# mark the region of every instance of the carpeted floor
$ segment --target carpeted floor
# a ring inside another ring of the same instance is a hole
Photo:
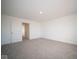
[[[26,40],[22,42],[12,44],[8,45],[6,45],[2,46],[1,51],[2,49],[1,53],[2,51],[2,55],[7,55],[8,57],[8,59],[77,59],[77,46],[76,45],[68,44],[56,41],[44,39],[36,39],[34,40]]]

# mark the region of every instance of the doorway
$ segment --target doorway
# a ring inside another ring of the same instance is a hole
[[[22,32],[23,30],[22,36],[23,41],[24,40],[28,40],[29,38],[29,24],[27,23],[23,23],[22,26]]]

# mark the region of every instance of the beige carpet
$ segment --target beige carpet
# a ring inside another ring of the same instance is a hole
[[[51,40],[43,39],[36,39],[34,40],[28,40],[21,42],[13,44],[2,46],[2,52],[1,50],[3,56],[4,55],[8,55],[8,59],[77,59],[77,49],[76,51],[77,47],[76,45],[68,44],[64,43]]]

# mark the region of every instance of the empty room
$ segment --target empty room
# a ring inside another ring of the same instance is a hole
[[[77,1],[75,0],[1,0],[1,59],[77,59]]]

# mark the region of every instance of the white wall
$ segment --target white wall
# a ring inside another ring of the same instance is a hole
[[[1,35],[2,39],[1,37],[1,43],[4,44],[15,42],[21,41],[22,39],[22,31],[21,33],[22,29],[22,25],[20,24],[24,23],[22,22],[29,23],[30,27],[29,33],[30,33],[29,37],[30,35],[30,39],[33,39],[41,37],[44,38],[48,38],[48,39],[60,41],[70,43],[76,44],[77,40],[77,36],[76,38],[77,35],[76,30],[77,32],[76,28],[77,30],[76,23],[76,19],[77,21],[76,16],[76,14],[72,14],[72,15],[65,16],[61,18],[55,19],[50,20],[46,21],[43,22],[43,21],[39,23],[40,22],[33,21],[31,20],[18,18],[10,16],[4,15],[2,15],[1,24],[2,28],[1,26],[2,31],[0,32],[2,32]],[[18,39],[16,40],[17,39],[13,40],[15,39],[9,39],[12,37],[7,37],[10,36],[10,35],[9,31],[7,35],[7,30],[8,32],[11,28],[12,29],[11,27],[9,30],[9,27],[11,23],[9,22],[12,20],[18,20],[13,22],[15,24],[19,23],[16,27],[14,24],[13,27],[14,25],[16,29],[17,27],[17,30],[15,31],[13,28],[13,33],[14,31],[16,35],[15,34],[14,38],[16,38],[17,35]],[[7,21],[8,24],[6,24]],[[8,25],[8,27],[5,26]],[[18,36],[17,34],[18,34],[20,35]],[[18,31],[17,33],[16,31]],[[9,38],[7,39],[5,38]]]
[[[65,16],[61,18],[50,20],[43,22],[41,22],[42,30],[42,37],[45,38],[46,38],[59,41],[70,43],[76,44],[77,40],[77,24],[76,26],[77,22],[77,15],[76,14],[72,14],[72,15]]]
[[[2,28],[1,34],[1,38],[2,36],[1,41],[2,46],[3,44],[14,43],[15,42],[22,41],[22,23],[25,22],[25,23],[29,23],[30,26],[29,27],[30,31],[29,29],[30,36],[29,34],[30,38],[30,39],[34,39],[40,37],[41,32],[40,31],[40,23],[38,23],[38,22],[25,19],[23,19],[15,17],[4,15],[2,15],[1,20],[1,30]],[[12,35],[11,37],[11,33],[12,31]]]
[[[31,24],[30,22],[30,39],[40,38],[41,36],[41,32],[40,23],[36,22],[32,22]]]
[[[10,37],[11,39],[10,33],[11,35],[10,31],[11,31],[10,25],[11,21],[7,19],[9,18],[8,17],[4,15],[1,17],[1,44],[11,43],[9,42],[11,42]],[[6,25],[6,23],[7,23],[7,24]],[[7,28],[6,29],[6,27],[7,27]],[[6,38],[7,38],[7,39],[6,40]]]
[[[21,31],[23,31],[19,28],[22,28],[21,25],[20,21],[18,20],[19,19],[14,17],[3,15],[1,17],[1,44],[6,44],[15,42],[20,41],[22,40],[21,35]]]

